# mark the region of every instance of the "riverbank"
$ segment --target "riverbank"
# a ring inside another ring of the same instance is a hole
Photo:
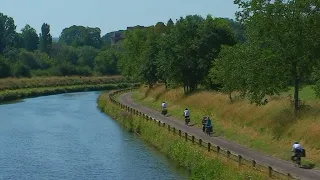
[[[4,90],[0,91],[0,103],[4,103],[10,101],[20,100],[20,99],[33,97],[58,94],[74,92],[89,91],[107,90],[118,89],[126,88],[134,86],[136,84],[126,83],[121,83],[117,84],[107,84],[87,85],[82,85],[64,86],[52,87],[32,88],[27,88],[12,90]]]
[[[297,140],[301,142],[303,146],[307,149],[307,157],[303,159],[303,164],[309,167],[319,166],[320,162],[320,153],[318,137],[320,136],[319,132],[320,122],[320,111],[319,113],[320,104],[318,101],[307,99],[308,108],[304,109],[300,115],[299,120],[295,120],[290,106],[290,102],[286,96],[282,96],[269,98],[269,103],[264,106],[257,106],[249,104],[247,100],[236,99],[232,104],[228,100],[228,96],[217,92],[212,92],[202,91],[189,96],[184,96],[181,88],[166,90],[163,85],[157,85],[151,90],[145,87],[140,88],[132,97],[135,101],[154,109],[158,109],[162,101],[166,101],[169,109],[169,114],[178,119],[182,120],[181,112],[187,107],[191,110],[191,121],[200,128],[200,121],[202,116],[206,115],[210,116],[214,124],[214,129],[217,135],[251,148],[260,152],[266,153],[285,160],[289,160],[291,154],[290,150],[293,142]]]
[[[239,167],[234,163],[215,155],[214,153],[209,153],[204,149],[196,145],[186,142],[178,136],[171,133],[160,127],[152,121],[147,121],[141,117],[133,116],[122,110],[110,102],[108,93],[102,93],[97,100],[98,106],[101,110],[117,120],[131,131],[137,132],[140,136],[142,138],[156,147],[162,152],[169,156],[172,159],[190,170],[192,175],[191,179],[268,179],[267,177],[260,173],[244,166]]]
[[[6,78],[0,79],[0,91],[3,90],[13,90],[27,88],[53,87],[64,86],[86,85],[110,84],[121,83],[128,83],[130,82],[121,76],[104,76],[96,77],[70,76],[71,77],[66,76],[64,77],[44,77],[22,78]]]

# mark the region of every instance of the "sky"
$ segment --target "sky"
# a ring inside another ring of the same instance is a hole
[[[173,21],[187,15],[192,15],[197,14],[204,17],[210,14],[214,17],[222,17],[235,18],[235,13],[237,10],[237,6],[233,4],[233,0],[146,0],[99,0],[0,0],[0,12],[13,18],[17,27],[18,33],[27,24],[36,29],[38,34],[41,30],[41,26],[44,22],[49,24],[51,29],[51,35],[54,37],[59,37],[62,30],[73,25],[79,25],[93,27],[99,27],[102,31],[101,36],[109,32],[127,28],[129,26],[141,25],[146,26],[153,25],[160,21],[166,23],[171,17]]]

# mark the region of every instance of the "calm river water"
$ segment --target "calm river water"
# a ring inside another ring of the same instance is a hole
[[[83,92],[40,97],[36,98],[27,99],[19,103],[0,105],[0,179],[5,180],[9,179],[16,180],[49,180],[53,179],[58,180],[98,180],[102,179],[115,180],[146,180],[157,179],[161,180],[172,179],[187,179],[188,175],[185,169],[179,168],[159,152],[145,143],[136,136],[125,131],[113,120],[99,111],[96,106],[96,102],[99,92]]]

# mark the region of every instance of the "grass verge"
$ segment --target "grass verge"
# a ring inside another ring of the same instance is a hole
[[[142,117],[132,116],[126,112],[121,110],[115,105],[110,102],[108,93],[102,93],[97,100],[98,106],[101,110],[117,120],[128,129],[133,132],[137,132],[140,136],[142,138],[157,148],[163,153],[167,155],[182,166],[190,170],[192,175],[191,175],[190,179],[211,179],[209,180],[218,179],[234,180],[255,179],[269,179],[263,174],[244,166],[239,167],[235,164],[214,154],[207,151],[200,147],[187,142],[177,136],[170,133],[163,128],[161,128],[153,122],[144,120]]]
[[[126,88],[132,86],[133,86],[133,84],[127,83],[121,83],[117,84],[108,84],[88,85],[81,85],[69,86],[51,87],[33,88],[29,88],[13,90],[8,90],[0,91],[0,102],[2,103],[10,101],[13,101],[25,98],[56,94],[74,92],[87,91],[106,90],[117,89]]]
[[[52,87],[63,86],[87,85],[108,84],[121,83],[128,82],[126,79],[120,76],[112,76],[90,77],[72,76],[70,77],[46,77],[24,78],[8,78],[0,79],[0,91],[3,90],[10,90],[26,88]]]
[[[318,140],[320,136],[320,102],[313,100],[306,101],[309,106],[302,110],[297,120],[294,116],[287,96],[270,97],[268,105],[262,106],[251,105],[247,100],[235,99],[233,103],[228,102],[228,96],[224,94],[216,92],[201,91],[189,96],[184,96],[181,88],[166,90],[163,85],[157,85],[151,90],[145,87],[141,87],[138,91],[133,93],[133,100],[151,108],[158,110],[163,100],[167,102],[169,114],[178,119],[183,120],[182,113],[187,106],[191,112],[191,121],[200,128],[201,117],[204,115],[210,116],[213,121],[216,135],[225,137],[225,138],[253,149],[289,161],[291,154],[290,150],[293,142],[296,140],[300,141],[307,151],[307,157],[303,159],[303,164],[307,167],[311,168],[315,166],[319,167],[320,163],[320,141]]]

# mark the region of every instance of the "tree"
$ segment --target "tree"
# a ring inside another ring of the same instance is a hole
[[[11,67],[9,61],[2,56],[0,54],[0,78],[9,77],[11,74]]]
[[[150,89],[152,88],[155,83],[156,85],[157,79],[158,81],[157,73],[156,58],[158,50],[157,41],[157,35],[158,35],[162,34],[165,30],[162,25],[157,25],[159,26],[149,28],[147,31],[147,35],[141,55],[140,59],[141,59],[142,64],[141,65],[140,74],[142,81],[147,83]]]
[[[81,46],[86,46],[84,45],[91,46],[92,46],[96,48],[100,48],[102,45],[101,32],[100,28],[93,28],[89,27],[77,26],[73,25],[73,26],[63,29],[63,30],[59,39],[59,42],[76,47]]]
[[[16,26],[15,26],[13,18],[7,16],[2,13],[0,13],[0,54],[2,53],[4,49],[8,46],[13,46],[14,42],[14,38],[16,33],[15,32]]]
[[[94,62],[94,68],[95,72],[97,72],[102,75],[111,75],[118,74],[117,62],[118,62],[117,50],[113,47],[111,47],[99,52],[99,54],[95,57]]]
[[[214,61],[209,73],[209,77],[211,81],[217,84],[222,84],[222,89],[221,87],[222,92],[227,93],[231,102],[232,102],[232,93],[236,91],[240,92],[243,95],[245,95],[246,89],[245,90],[246,84],[246,80],[244,76],[245,71],[246,67],[243,66],[246,64],[242,63],[242,59],[246,58],[246,54],[247,55],[245,46],[239,44],[234,46],[224,46],[220,52],[219,57]]]
[[[120,56],[119,63],[118,61],[118,66],[121,72],[121,74],[129,78],[133,79],[137,79],[141,80],[141,69],[143,62],[141,58],[141,55],[143,50],[145,46],[145,42],[147,38],[146,34],[147,30],[145,29],[138,28],[131,31],[126,31],[125,33],[125,37],[126,37],[121,44],[121,47],[123,50]]]
[[[215,19],[208,15],[206,19],[204,19],[200,16],[194,15],[196,16],[188,16],[179,19],[173,28],[158,41],[161,43],[157,62],[158,66],[159,75],[163,77],[164,73],[167,77],[167,80],[176,84],[183,84],[185,93],[193,92],[199,84],[203,83],[209,71],[212,61],[217,57],[222,45],[233,45],[235,42],[232,31],[227,21],[219,18]]]
[[[271,52],[276,55],[275,59],[264,58],[258,59],[261,63],[256,66],[260,66],[259,73],[266,74],[271,73],[275,75],[263,77],[264,79],[269,78],[268,82],[274,82],[274,89],[270,89],[268,84],[262,84],[266,81],[261,81],[260,77],[253,74],[250,76],[255,83],[256,89],[252,88],[248,90],[251,97],[254,102],[259,103],[264,96],[269,94],[278,93],[277,90],[285,86],[294,85],[294,90],[295,112],[297,113],[299,106],[299,89],[303,84],[304,80],[309,79],[315,62],[314,57],[316,51],[319,46],[315,40],[319,38],[319,26],[320,20],[319,11],[320,5],[318,0],[304,0],[300,1],[290,0],[277,0],[273,1],[265,0],[236,0],[235,2],[242,10],[237,13],[237,19],[243,23],[246,27],[246,37],[249,43],[256,46],[256,50],[260,52]],[[284,77],[275,81],[272,79],[277,75]],[[271,63],[277,62],[278,67]]]
[[[29,25],[28,24],[21,30],[22,32],[22,36],[24,43],[24,48],[29,51],[33,51],[37,49],[38,47],[39,42],[39,38],[36,32],[36,30]]]
[[[14,40],[14,48],[18,48],[16,49],[22,48],[26,45],[24,45],[24,40],[22,34],[20,33],[15,33]]]
[[[82,46],[84,47],[80,47],[77,49],[78,59],[78,64],[81,66],[87,66],[91,69],[95,68],[94,67],[94,60],[95,58],[98,54],[98,49],[93,48],[95,47],[87,46]]]
[[[52,37],[50,33],[50,25],[49,25],[45,23],[44,22],[41,28],[40,41],[40,50],[45,53],[50,54],[51,50],[52,42]]]
[[[169,27],[173,27],[174,25],[174,23],[171,18],[170,18],[167,23],[168,28]]]

